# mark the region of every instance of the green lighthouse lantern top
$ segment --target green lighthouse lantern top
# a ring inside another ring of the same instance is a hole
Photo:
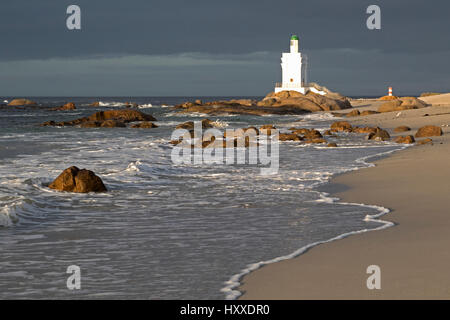
[[[299,40],[299,37],[296,35],[292,35],[290,40]]]

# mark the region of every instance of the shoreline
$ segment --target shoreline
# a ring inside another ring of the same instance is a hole
[[[375,166],[341,174],[335,175],[325,189],[334,190],[330,196],[339,198],[339,203],[360,203],[385,207],[392,209],[386,219],[396,224],[395,228],[384,228],[375,232],[365,232],[346,237],[338,241],[327,242],[310,248],[307,252],[296,257],[267,265],[243,277],[239,290],[243,293],[239,299],[407,299],[446,298],[450,297],[450,280],[445,276],[450,264],[450,255],[446,249],[446,240],[450,241],[443,226],[450,226],[450,219],[446,217],[449,203],[443,190],[447,188],[450,175],[446,160],[450,152],[448,144],[448,127],[443,127],[444,136],[433,137],[434,145],[414,146],[394,153],[383,159],[374,161]],[[450,123],[450,115],[442,115],[444,109],[448,114],[449,106],[403,111],[400,118],[394,112],[348,119],[354,125],[377,125],[390,131],[398,125],[408,125],[414,130],[402,134],[412,134],[418,127],[429,124],[441,125]],[[368,290],[366,286],[367,277],[371,276],[365,272],[368,265],[379,265],[381,269],[382,290]],[[336,190],[338,185],[345,186],[345,190]],[[370,109],[371,105],[363,104],[363,109]]]
[[[396,223],[386,220],[379,219],[392,211],[382,206],[360,203],[354,203],[342,202],[341,199],[333,197],[333,193],[329,193],[328,190],[333,184],[333,179],[339,176],[364,169],[371,168],[373,163],[367,159],[382,157],[386,157],[393,153],[401,151],[408,147],[404,147],[401,149],[397,149],[377,154],[356,159],[355,162],[364,161],[365,167],[350,169],[332,175],[329,180],[314,188],[314,191],[319,193],[322,199],[326,198],[331,202],[338,205],[345,205],[358,206],[378,210],[378,213],[365,216],[364,221],[370,220],[381,225],[370,229],[362,229],[343,233],[329,239],[313,242],[297,249],[291,253],[268,260],[250,264],[243,268],[240,273],[233,275],[226,283],[227,285],[220,290],[226,294],[225,300],[234,300],[239,299],[245,294],[238,290],[242,285],[242,280],[248,275],[268,265],[290,259],[294,259],[306,253],[310,250],[317,246],[346,238],[353,235],[380,230],[387,228],[394,227]]]

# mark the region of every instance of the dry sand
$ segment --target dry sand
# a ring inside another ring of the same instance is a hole
[[[450,127],[450,94],[445,99],[441,96],[429,97],[430,102],[445,106],[435,106],[422,109],[351,118],[352,123],[360,125],[377,125],[390,131],[397,126],[406,125],[414,129],[408,134],[414,134],[419,127],[430,124],[442,126],[445,135],[433,138],[434,145],[414,146],[375,162],[376,166],[334,177],[328,190],[342,190],[333,194],[346,202],[374,204],[390,208],[392,212],[380,218],[397,223],[395,227],[350,236],[344,239],[316,246],[299,257],[267,265],[243,278],[240,290],[244,293],[241,299],[444,299],[450,299]],[[381,269],[381,290],[369,290],[365,284],[369,275],[365,271],[369,265],[378,265]],[[356,101],[356,105],[361,106],[360,110],[373,109],[372,101]]]

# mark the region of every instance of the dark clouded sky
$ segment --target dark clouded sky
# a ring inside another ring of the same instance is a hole
[[[391,84],[396,94],[413,94],[425,91],[450,91],[450,0],[391,0],[387,1],[341,0],[290,1],[286,0],[229,0],[225,1],[207,0],[126,0],[42,0],[36,1],[14,0],[2,0],[0,4],[0,95],[7,96],[83,96],[239,95],[264,95],[273,89],[274,83],[281,80],[280,57],[282,51],[288,51],[290,34],[299,34],[301,50],[309,56],[309,79],[347,95],[382,95]],[[69,31],[66,27],[66,8],[72,4],[80,5],[82,13],[82,31]],[[381,7],[381,30],[371,31],[366,28],[366,7],[374,3]]]

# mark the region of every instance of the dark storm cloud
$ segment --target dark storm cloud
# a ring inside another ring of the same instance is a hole
[[[311,49],[336,48],[380,49],[384,51],[410,52],[421,52],[432,46],[434,50],[450,50],[449,32],[450,23],[447,17],[450,7],[450,1],[440,1],[407,0],[401,1],[319,0],[314,1],[264,0],[253,1],[237,0],[220,1],[210,0],[201,1],[195,0],[130,0],[126,1],[96,0],[59,1],[51,0],[29,1],[18,0],[4,1],[0,4],[2,17],[0,23],[2,44],[1,59],[14,59],[76,56],[94,54],[164,54],[185,52],[244,53],[259,51],[278,51],[285,46],[286,35],[300,32],[303,45]],[[382,31],[369,31],[365,26],[365,9],[372,3],[378,3],[382,8]],[[68,31],[65,26],[66,7],[74,2],[82,8],[82,31]]]
[[[450,21],[447,17],[450,7],[449,1],[398,0],[394,1],[338,0],[292,1],[288,0],[228,1],[134,0],[123,1],[103,0],[42,0],[38,1],[2,0],[0,26],[0,94],[77,94],[113,94],[117,92],[144,95],[173,94],[264,95],[280,77],[279,58],[281,51],[287,51],[289,34],[299,33],[301,46],[309,55],[311,63],[310,78],[347,94],[377,94],[384,91],[386,84],[394,84],[411,93],[421,89],[426,78],[430,90],[448,90],[449,82]],[[382,31],[369,31],[366,27],[366,7],[377,3],[382,9]],[[82,11],[82,31],[69,31],[66,27],[66,7],[71,4],[78,4]],[[186,77],[193,80],[186,84]],[[67,80],[72,85],[67,89]],[[128,81],[117,80],[127,77]]]

